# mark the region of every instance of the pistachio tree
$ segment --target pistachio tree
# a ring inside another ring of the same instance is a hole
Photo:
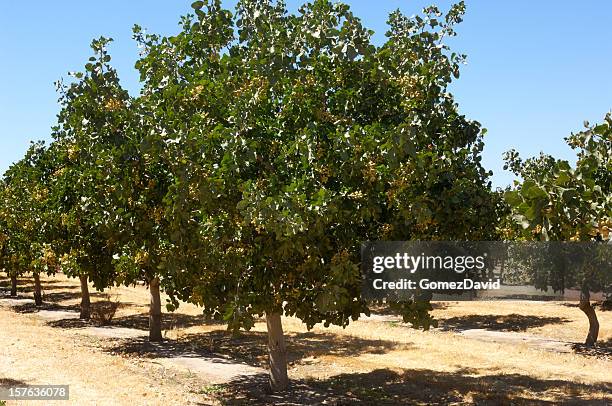
[[[109,181],[109,175],[113,168],[112,154],[126,141],[124,126],[129,123],[127,109],[130,99],[128,93],[120,87],[116,71],[109,65],[110,59],[106,47],[109,40],[101,38],[92,42],[93,55],[85,66],[85,71],[72,73],[73,80],[69,84],[59,83],[61,111],[58,115],[58,123],[53,132],[57,169],[52,181],[54,225],[58,231],[54,246],[66,275],[80,278],[82,291],[81,317],[89,318],[89,303],[88,282],[92,282],[96,289],[101,290],[114,286],[116,282],[116,271],[113,257],[116,253],[118,237],[112,228],[112,216],[115,212],[110,204],[114,191],[120,186]]]
[[[574,167],[568,161],[555,158],[545,154],[523,161],[515,150],[506,153],[506,166],[523,179],[515,182],[514,188],[506,193],[506,200],[512,208],[514,222],[521,226],[525,238],[546,241],[611,241],[610,228],[612,228],[612,117],[609,113],[602,124],[594,125],[586,124],[587,128],[566,138],[567,144],[577,151],[577,161]],[[590,292],[610,289],[612,281],[612,270],[607,266],[596,267],[585,266],[577,276],[581,293],[579,307],[589,319],[589,329],[585,342],[589,347],[596,343],[599,330],[599,324],[594,307],[590,304]],[[551,282],[544,278],[542,288],[546,288]],[[552,285],[560,289],[568,287],[557,283]]]
[[[162,341],[160,291],[165,289],[165,281],[172,280],[165,271],[165,263],[171,260],[172,243],[168,242],[164,201],[172,176],[160,156],[158,127],[148,116],[146,97],[133,98],[121,87],[116,70],[110,64],[111,58],[107,50],[110,39],[101,38],[92,42],[94,53],[84,72],[75,74],[75,81],[63,90],[63,108],[56,134],[56,141],[65,145],[64,150],[68,151],[66,181],[62,185],[78,189],[67,207],[72,217],[68,217],[68,223],[78,231],[70,244],[71,252],[76,259],[76,269],[93,279],[94,285],[100,289],[116,284],[131,285],[142,282],[148,285],[151,293],[149,335],[151,341]],[[173,285],[167,284],[170,291]]]
[[[479,124],[462,116],[448,88],[464,57],[450,51],[443,40],[455,34],[454,26],[463,19],[464,3],[455,4],[445,16],[435,7],[426,8],[423,15],[409,18],[397,11],[390,15],[387,41],[381,46],[372,45],[371,34],[346,5],[321,0],[303,5],[295,15],[287,12],[284,2],[239,0],[235,14],[223,8],[220,1],[197,1],[192,4],[195,14],[182,18],[182,32],[169,38],[145,33],[137,26],[134,32],[144,51],[137,65],[144,85],[141,100],[158,155],[165,156],[172,178],[165,201],[169,235],[175,254],[165,263],[167,275],[172,275],[172,297],[197,303],[209,316],[226,321],[231,329],[252,328],[258,316],[267,318],[272,389],[281,390],[288,385],[285,346],[280,316],[296,316],[310,328],[319,323],[345,326],[369,309],[360,296],[359,248],[362,241],[393,239],[494,239],[500,199],[490,191],[489,174],[480,164],[483,132]],[[429,326],[428,303],[414,301],[403,304],[404,317],[416,326]]]
[[[40,273],[53,274],[57,269],[57,259],[48,241],[52,229],[48,227],[47,208],[49,193],[47,185],[52,172],[51,157],[44,143],[37,142],[32,144],[23,158],[8,169],[4,175],[0,207],[0,215],[3,227],[3,260],[5,269],[9,269],[13,282],[12,294],[16,294],[16,277],[20,274],[31,273],[34,280],[34,299],[37,306],[42,305],[43,300]]]
[[[137,99],[129,107],[133,125],[124,127],[128,136],[109,158],[110,169],[107,174],[106,180],[114,190],[107,202],[111,213],[110,232],[117,240],[117,248],[114,263],[117,274],[115,281],[126,285],[142,282],[146,283],[150,290],[149,339],[153,341],[162,341],[161,318],[162,314],[160,292],[165,291],[172,294],[174,287],[167,263],[172,262],[172,256],[175,251],[169,233],[165,199],[173,177],[159,148],[158,141],[157,126],[145,117],[146,113],[141,106],[142,101]]]
[[[0,182],[0,268],[4,270],[10,281],[10,296],[13,297],[17,296],[18,282],[18,276],[16,270],[12,267],[11,256],[11,251],[12,245],[9,239],[9,231],[4,200],[6,185],[3,178]]]

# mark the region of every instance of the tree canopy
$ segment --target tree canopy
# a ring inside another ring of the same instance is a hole
[[[577,150],[577,162],[573,168],[567,160],[561,160],[545,154],[523,161],[515,151],[509,151],[506,155],[506,166],[523,179],[515,182],[514,189],[506,191],[506,200],[511,207],[514,221],[520,225],[520,232],[523,238],[546,241],[609,241],[612,223],[612,117],[609,113],[602,124],[592,126],[587,123],[584,131],[570,135],[565,139],[572,148]],[[599,325],[589,301],[591,291],[608,291],[612,286],[611,274],[609,266],[585,266],[571,278],[560,278],[556,275],[545,275],[536,280],[537,284],[544,289],[550,285],[559,290],[570,287],[569,283],[576,281],[582,292],[580,307],[589,317],[590,329],[586,344],[593,345],[597,339]],[[601,258],[604,263],[610,264],[610,258]],[[588,255],[599,261],[594,251]]]
[[[369,240],[498,240],[498,224],[505,211],[499,194],[491,191],[490,173],[481,166],[484,132],[479,123],[462,115],[449,89],[465,57],[450,50],[445,40],[456,35],[455,26],[462,21],[466,6],[461,1],[444,14],[436,7],[427,7],[422,14],[410,18],[397,11],[389,15],[387,40],[379,46],[372,43],[372,34],[346,5],[320,0],[304,4],[296,13],[289,13],[283,1],[239,0],[235,13],[223,8],[220,0],[193,2],[193,13],[182,18],[180,32],[173,36],[150,35],[136,25],[133,34],[143,51],[137,63],[143,90],[135,97],[122,88],[107,49],[110,40],[103,38],[91,42],[94,54],[68,85],[60,84],[62,108],[53,132],[53,177],[36,177],[50,198],[45,210],[55,231],[50,243],[69,275],[89,278],[98,289],[143,281],[151,286],[151,339],[161,339],[159,289],[171,296],[167,309],[174,310],[182,299],[201,306],[206,315],[226,322],[231,330],[252,328],[258,317],[267,317],[273,388],[286,388],[286,352],[282,334],[281,315],[298,317],[310,328],[319,323],[344,326],[370,310],[361,296],[360,245]],[[416,327],[430,327],[429,303],[414,300],[401,304],[404,318]],[[9,197],[16,186],[9,171],[2,194]]]

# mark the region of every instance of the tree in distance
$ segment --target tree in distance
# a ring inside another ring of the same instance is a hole
[[[57,270],[57,259],[49,241],[53,232],[48,217],[49,192],[48,185],[53,172],[52,157],[43,142],[36,142],[31,144],[24,158],[11,166],[4,174],[0,208],[0,214],[4,237],[2,245],[4,267],[9,270],[12,281],[12,290],[11,294],[16,295],[16,286],[17,276],[30,272],[34,280],[34,302],[38,306],[43,304],[42,288],[40,278],[41,273],[54,274]]]
[[[516,182],[513,189],[506,192],[506,200],[512,209],[514,221],[519,225],[524,238],[533,240],[550,241],[593,241],[608,242],[612,239],[610,232],[612,225],[612,116],[608,114],[603,123],[593,126],[586,124],[586,129],[566,138],[567,143],[578,152],[578,159],[574,168],[566,161],[542,154],[538,157],[523,161],[515,151],[506,152],[506,166],[523,179]],[[594,307],[590,304],[590,291],[609,291],[612,286],[612,271],[610,267],[610,258],[601,257],[595,252],[590,256],[597,256],[598,265],[586,265],[574,277],[581,291],[579,307],[589,319],[589,329],[585,342],[588,347],[596,344],[599,331],[599,324]],[[549,277],[539,281],[539,287],[545,289],[551,284],[558,290],[563,290],[570,281],[552,281]],[[610,249],[595,250],[605,255]]]
[[[72,200],[64,199],[64,215],[72,231],[66,263],[86,281],[87,275],[97,288],[102,289],[116,285],[132,285],[142,281],[147,284],[151,293],[149,336],[151,341],[162,341],[160,285],[164,289],[164,281],[171,279],[164,274],[169,247],[166,236],[164,200],[171,177],[156,151],[155,126],[148,126],[147,113],[142,107],[146,98],[133,98],[121,87],[116,70],[110,65],[111,57],[107,50],[110,39],[103,37],[92,42],[93,55],[84,71],[74,74],[75,80],[71,85],[62,89],[63,107],[55,134],[56,143],[64,145],[63,150],[67,151],[65,179],[59,186],[71,189],[63,195],[72,195]]]

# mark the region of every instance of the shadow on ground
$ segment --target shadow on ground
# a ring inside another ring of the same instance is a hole
[[[32,301],[11,306],[11,309],[17,313],[26,314],[38,312],[42,310],[48,311],[69,312],[80,312],[80,301],[81,295],[80,291],[74,292],[53,292],[51,293],[43,291],[43,304],[38,306]],[[77,327],[86,327],[88,323],[70,318],[62,320],[49,322],[47,324],[51,326],[64,328]],[[90,299],[94,302],[97,300],[105,300],[106,297],[104,293],[95,292],[90,294]],[[32,295],[19,295],[16,299],[32,299]],[[79,303],[69,304],[63,304],[65,301],[79,300]]]
[[[199,334],[187,334],[179,340],[167,340],[161,344],[153,344],[144,339],[117,340],[111,343],[106,350],[114,354],[129,354],[154,358],[161,357],[194,356],[226,358],[232,362],[238,362],[258,367],[266,367],[267,359],[267,334],[260,332],[247,332],[236,336],[226,331],[216,330],[211,332]],[[396,349],[411,349],[410,344],[402,344],[386,340],[373,340],[330,333],[308,333],[287,334],[288,365],[302,365],[315,362],[317,357],[325,355],[350,356],[357,356],[361,354],[383,354]]]
[[[186,328],[203,325],[215,325],[221,323],[212,321],[206,319],[204,315],[190,315],[182,313],[162,313],[162,329],[167,330],[175,328]],[[149,326],[149,313],[141,313],[133,315],[121,317],[119,317],[113,320],[112,325],[114,326],[144,330],[148,330]]]
[[[612,360],[612,338],[607,339],[609,340],[603,341],[598,341],[595,347],[588,347],[582,343],[577,343],[571,346],[576,353],[587,356],[591,356],[604,359]]]
[[[453,330],[484,329],[494,331],[511,331],[516,332],[521,331],[525,331],[530,328],[541,327],[550,324],[557,324],[571,322],[568,319],[559,317],[545,317],[528,315],[511,314],[507,315],[472,315],[448,318],[439,320],[439,325],[442,330]]]
[[[66,284],[62,281],[48,280],[43,281],[43,291],[62,290],[74,290],[78,288],[74,286]],[[32,293],[34,290],[33,279],[18,278],[18,293]],[[11,280],[5,277],[0,277],[0,288],[8,291],[11,287]]]
[[[29,385],[26,382],[18,380],[7,378],[0,378],[0,388],[21,387]]]
[[[562,300],[561,296],[540,295],[536,294],[509,294],[507,295],[503,295],[503,300],[516,300],[539,301],[546,301],[550,302]]]
[[[201,325],[215,325],[220,324],[217,322],[207,321],[203,315],[190,315],[179,313],[164,313],[162,316],[162,330],[167,331],[176,328],[186,328]],[[133,315],[118,317],[113,319],[109,326],[116,327],[129,328],[139,330],[148,331],[149,327],[149,317],[148,313],[142,313]],[[96,325],[93,321],[87,321],[71,319],[64,319],[47,323],[47,324],[53,327],[64,328],[81,328]],[[120,302],[119,307],[127,306],[130,304]]]
[[[18,313],[26,314],[31,313],[35,313],[41,310],[58,311],[70,311],[77,312],[80,308],[78,304],[72,305],[60,305],[62,304],[46,301],[40,306],[37,306],[33,303],[28,303],[12,306],[12,310]]]
[[[611,301],[605,300],[607,301],[595,301],[591,302],[593,307],[598,311],[604,312],[608,311],[612,311],[612,301]],[[566,302],[562,303],[559,303],[559,305],[566,307],[574,308],[579,309],[579,303],[577,302]]]
[[[51,293],[43,293],[43,303],[41,306],[37,306],[33,303],[25,303],[20,305],[12,306],[12,308],[15,312],[22,313],[34,313],[40,310],[59,311],[80,311],[80,305],[79,303],[68,305],[60,304],[63,302],[78,299],[80,300],[81,296],[80,292],[55,292]],[[90,294],[90,298],[93,299],[97,298],[104,299],[104,294],[95,292]],[[32,299],[28,296],[25,297],[21,296],[20,299]]]
[[[396,316],[401,318],[401,312],[400,310],[389,305],[382,304],[376,303],[369,303],[369,309],[372,315],[389,316]],[[449,307],[449,303],[444,301],[436,301],[431,302],[432,310],[444,310]]]
[[[409,370],[398,372],[387,369],[379,369],[368,373],[358,373],[342,374],[323,380],[296,380],[292,382],[290,390],[283,394],[272,395],[267,392],[268,376],[263,374],[249,377],[242,377],[222,386],[218,395],[222,403],[227,405],[310,404],[323,404],[342,405],[349,404],[372,405],[398,405],[417,404],[436,405],[459,404],[497,405],[555,405],[561,403],[577,405],[606,405],[611,398],[605,399],[600,395],[598,399],[592,394],[596,391],[610,393],[612,388],[609,384],[587,385],[568,380],[545,380],[518,374],[510,374],[474,376],[471,371],[441,372],[427,369]]]

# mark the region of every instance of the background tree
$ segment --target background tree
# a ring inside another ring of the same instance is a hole
[[[547,155],[542,154],[538,157],[523,161],[515,151],[511,151],[506,154],[506,166],[523,179],[515,182],[514,189],[506,193],[506,199],[512,208],[514,220],[521,225],[524,235],[530,239],[549,241],[597,241],[610,240],[610,229],[612,225],[612,119],[609,113],[602,124],[591,126],[587,125],[586,130],[565,138],[569,145],[578,152],[578,158],[574,168],[566,160],[559,160]],[[596,343],[599,329],[599,325],[594,308],[590,303],[590,292],[610,289],[611,270],[606,267],[584,267],[578,277],[581,294],[579,306],[589,319],[589,332],[585,342],[589,347]],[[545,279],[542,287],[547,287],[551,280]],[[558,286],[562,289],[568,286]]]
[[[0,180],[0,267],[6,272],[7,276],[10,280],[11,285],[10,290],[10,297],[17,297],[18,281],[18,276],[11,260],[12,245],[9,239],[9,231],[7,221],[7,214],[4,204],[4,199],[6,187],[4,179]]]
[[[61,110],[58,116],[58,123],[53,132],[58,168],[53,181],[55,225],[61,232],[62,237],[55,241],[64,272],[81,280],[82,293],[81,318],[89,318],[89,304],[88,281],[93,282],[95,289],[102,290],[113,286],[117,280],[113,257],[116,253],[118,237],[112,231],[113,218],[117,213],[108,209],[117,185],[110,182],[108,177],[113,169],[111,157],[126,139],[126,133],[122,131],[124,124],[128,122],[126,109],[129,104],[129,94],[120,87],[116,71],[109,65],[110,59],[106,47],[109,40],[101,38],[92,42],[93,55],[85,66],[85,72],[72,73],[74,79],[69,85],[59,84]]]
[[[79,278],[81,287],[80,319],[89,319],[91,312],[91,302],[88,282],[90,277],[99,273],[103,275],[109,273],[110,261],[110,256],[105,248],[106,241],[102,238],[95,228],[90,225],[86,216],[90,215],[86,194],[89,189],[80,187],[79,179],[82,175],[77,159],[78,155],[76,148],[64,139],[57,139],[49,146],[49,152],[54,161],[54,169],[53,174],[48,181],[49,197],[47,206],[48,214],[48,227],[54,231],[48,236],[48,241],[54,252],[62,272],[68,276]]]
[[[170,278],[160,278],[164,273],[164,262],[168,256],[163,202],[171,177],[155,149],[157,137],[156,126],[149,126],[141,99],[133,99],[121,86],[116,72],[110,64],[111,58],[106,48],[111,39],[101,38],[91,43],[95,54],[91,57],[84,73],[77,73],[75,82],[63,91],[63,108],[56,134],[57,141],[66,145],[68,153],[66,179],[61,185],[79,191],[75,194],[63,192],[74,197],[68,203],[69,223],[73,229],[72,254],[76,250],[77,269],[94,278],[94,285],[100,289],[117,284],[130,285],[145,281],[151,292],[149,335],[151,341],[162,341],[160,283]]]
[[[129,285],[143,280],[149,287],[150,295],[149,340],[154,341],[162,341],[162,316],[160,291],[165,290],[172,293],[173,286],[171,274],[167,272],[167,263],[172,261],[173,246],[170,241],[165,213],[165,199],[172,180],[172,174],[166,164],[165,156],[159,153],[157,126],[144,117],[141,100],[136,99],[129,107],[133,125],[125,128],[129,135],[112,156],[112,169],[107,178],[114,190],[110,203],[109,210],[114,213],[112,227],[109,231],[117,238],[117,245],[121,248],[116,257],[115,264],[118,271],[117,282]]]
[[[52,171],[51,160],[48,151],[42,142],[32,143],[24,158],[9,168],[4,175],[4,187],[2,191],[2,222],[5,227],[6,237],[5,257],[8,261],[7,265],[15,276],[28,272],[32,273],[34,281],[34,299],[37,306],[41,306],[43,300],[40,273],[55,273],[57,269],[57,261],[51,246],[47,243],[51,230],[48,226],[47,207],[49,193],[47,183]]]

